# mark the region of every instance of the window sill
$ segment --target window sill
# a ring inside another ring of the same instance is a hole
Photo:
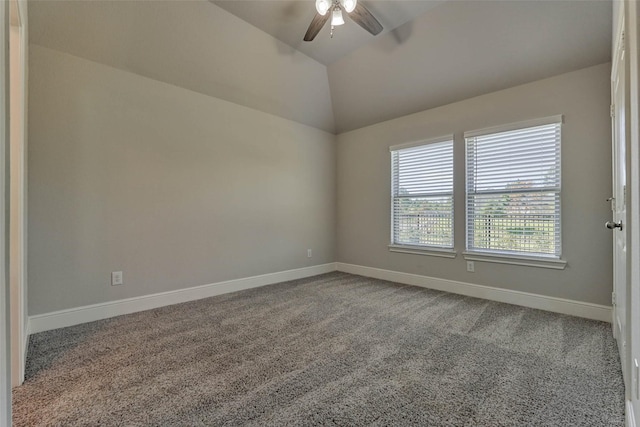
[[[567,262],[564,260],[552,258],[509,255],[498,254],[479,252],[470,252],[468,251],[463,253],[465,260],[472,261],[487,262],[507,264],[542,268],[562,270],[566,268]]]
[[[457,256],[457,252],[453,249],[445,249],[425,247],[420,246],[398,245],[392,244],[388,246],[390,252],[405,253],[420,255],[441,257],[448,258],[454,258]]]

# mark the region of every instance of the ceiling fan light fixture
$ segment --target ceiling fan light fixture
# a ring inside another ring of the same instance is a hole
[[[331,1],[329,0],[316,0],[315,6],[318,13],[323,16],[327,13],[331,5]]]
[[[339,26],[344,24],[345,22],[342,14],[342,10],[338,7],[337,7],[333,9],[332,16],[331,25],[334,26]]]
[[[311,42],[319,33],[325,24],[331,22],[331,37],[333,37],[335,27],[345,24],[344,16],[342,12],[344,10],[354,12],[349,14],[351,20],[371,34],[375,36],[382,32],[383,28],[377,19],[369,11],[361,1],[357,0],[314,0],[317,12],[314,16],[303,38],[304,42]]]
[[[355,9],[357,4],[357,0],[340,0],[340,3],[347,13],[352,13]]]

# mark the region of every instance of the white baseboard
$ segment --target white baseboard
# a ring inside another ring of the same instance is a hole
[[[309,267],[237,279],[189,288],[97,304],[31,316],[29,316],[29,333],[36,333],[132,313],[200,299],[237,291],[298,279],[335,271],[336,267],[335,263],[328,263]]]
[[[338,262],[244,278],[189,288],[80,307],[37,315],[29,316],[25,338],[25,355],[27,354],[29,334],[36,333],[146,310],[223,294],[326,273],[338,270],[344,272],[464,295],[565,314],[609,322],[612,318],[612,307],[594,304],[492,287],[376,268],[343,263]]]
[[[338,271],[406,284],[496,301],[575,316],[608,322],[612,321],[612,307],[601,305],[570,300],[487,286],[419,275],[350,264],[337,262],[336,266]]]
[[[31,329],[30,320],[28,317],[25,326],[24,334],[23,335],[24,341],[23,345],[25,346],[25,350],[29,343],[29,337],[31,333]]]
[[[21,366],[22,370],[20,374],[20,384],[24,383],[25,376],[26,364],[28,352],[29,342],[29,337],[31,333],[30,328],[30,320],[28,317],[24,326],[23,337],[23,352],[22,354],[23,362]]]

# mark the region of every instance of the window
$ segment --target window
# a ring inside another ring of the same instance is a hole
[[[391,246],[405,246],[421,248],[452,249],[454,244],[453,237],[453,136],[414,144],[391,147],[392,169],[392,229]]]
[[[466,145],[466,201],[467,251],[507,255],[518,255],[559,258],[561,254],[561,163],[560,154],[562,116],[549,118],[495,129],[465,133]]]

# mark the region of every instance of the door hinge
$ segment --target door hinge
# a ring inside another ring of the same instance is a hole
[[[614,118],[615,116],[615,106],[616,105],[612,104],[610,106],[610,114],[611,118]]]
[[[611,295],[612,301],[612,305],[615,306],[616,304],[616,296],[615,292],[612,292],[612,297]]]

